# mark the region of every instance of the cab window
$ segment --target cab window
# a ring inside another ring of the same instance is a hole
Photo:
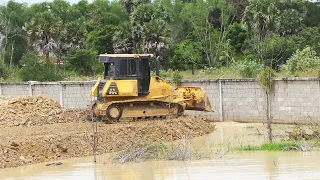
[[[105,77],[113,77],[115,74],[115,66],[113,62],[109,62],[111,63],[105,63]]]
[[[136,74],[136,61],[137,63],[136,59],[121,59],[120,62],[120,68],[119,75],[122,76],[135,76]]]

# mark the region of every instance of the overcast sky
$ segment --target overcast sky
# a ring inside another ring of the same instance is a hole
[[[49,2],[54,0],[15,0],[16,2],[25,3],[31,4],[41,2]],[[2,5],[6,4],[9,0],[0,0],[0,4]],[[75,3],[81,1],[79,0],[65,0],[71,3]],[[92,0],[88,0],[88,2],[92,2]]]

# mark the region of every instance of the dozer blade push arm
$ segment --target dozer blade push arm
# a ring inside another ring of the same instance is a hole
[[[201,88],[199,87],[193,87],[181,86],[176,88],[174,94],[176,95],[176,99],[175,97],[174,101],[179,102],[183,102],[186,104],[185,107],[186,110],[207,111],[205,112],[214,112],[212,108],[206,92]]]

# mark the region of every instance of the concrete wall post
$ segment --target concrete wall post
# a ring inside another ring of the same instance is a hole
[[[34,94],[34,83],[37,81],[30,81],[28,82],[29,84],[29,96],[33,96]]]
[[[59,85],[60,83],[60,93],[59,91],[60,96],[59,101],[62,108],[64,108],[63,95],[63,85],[60,81]]]
[[[221,80],[217,81],[219,82],[219,107],[220,121],[223,122],[224,121],[223,118],[223,98],[222,89],[222,85]]]

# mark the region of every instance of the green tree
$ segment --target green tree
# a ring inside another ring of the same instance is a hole
[[[294,0],[296,1],[288,0],[283,0],[281,1],[277,1],[277,6],[280,12],[279,15],[280,16],[279,33],[282,36],[291,36],[296,34],[300,32],[304,27],[304,17],[306,13],[305,8],[306,10],[305,1],[303,0]]]
[[[53,52],[54,47],[55,43],[55,40],[59,40],[63,34],[64,33],[65,33],[63,24],[61,19],[55,16],[49,11],[44,11],[46,12],[41,12],[36,14],[32,19],[29,23],[28,21],[26,28],[28,33],[29,39],[29,40],[32,44],[32,45],[37,52],[42,52],[42,53],[47,61],[49,60],[49,56],[51,52]]]
[[[303,49],[304,47],[309,46],[313,49],[319,54],[320,54],[320,28],[318,27],[306,27],[308,28],[304,28],[299,34],[299,36],[295,36],[294,39],[294,40],[298,46],[299,49]]]
[[[209,66],[221,66],[220,57],[225,56],[225,52],[229,51],[231,49],[224,49],[229,47],[224,45],[228,42],[226,38],[229,30],[228,20],[232,11],[230,6],[223,1],[216,0],[206,1],[199,0],[194,3],[187,4],[183,9],[180,15],[184,20],[190,24],[190,30],[188,35],[188,39],[197,42],[197,45],[200,50],[200,54],[197,56],[203,57]],[[216,28],[218,23],[221,27]],[[219,12],[218,15],[214,12]]]
[[[73,49],[67,57],[66,60],[68,70],[69,69],[79,73],[79,74],[84,75],[94,75],[99,72],[102,72],[103,70],[103,64],[98,62],[98,61],[96,58],[97,53],[98,52],[84,49]]]
[[[32,52],[28,52],[23,55],[21,62],[22,67],[20,70],[19,74],[22,80],[25,81],[57,81],[63,79],[60,75],[55,72],[54,65],[53,63],[47,61],[45,62],[40,60],[38,56],[34,53]]]
[[[257,59],[259,59],[261,64],[265,66],[269,66],[275,69],[279,69],[279,67],[283,64],[285,64],[288,59],[294,52],[297,48],[295,41],[291,38],[282,37],[274,33],[271,37],[263,41],[249,40],[249,42],[247,42],[248,46],[248,47],[245,52],[245,56],[249,56],[253,54],[254,53],[255,54]]]
[[[7,64],[11,67],[19,62],[23,54],[27,48],[27,40],[25,31],[23,29],[25,22],[27,18],[27,7],[23,4],[17,3],[13,1],[9,1],[6,6],[0,6],[0,32],[3,36],[3,41],[2,39],[3,44],[0,44],[3,46],[2,57],[3,63]]]
[[[310,27],[314,27],[318,26],[319,28],[320,24],[320,3],[318,0],[317,2],[305,1],[307,12],[304,18],[304,22],[306,26]]]
[[[244,12],[243,21],[247,26],[249,31],[250,32],[260,40],[263,40],[270,36],[271,32],[277,31],[279,27],[280,19],[279,13],[281,13],[276,5],[277,0],[249,0],[249,4],[246,8]]]
[[[114,52],[113,47],[113,36],[120,22],[120,18],[115,14],[111,13],[112,6],[115,3],[111,4],[110,3],[110,2],[106,0],[96,0],[88,7],[89,9],[89,15],[90,19],[88,22],[87,28],[88,34],[86,41],[88,48],[91,48],[97,51],[98,51],[99,54],[104,53],[112,53]]]

